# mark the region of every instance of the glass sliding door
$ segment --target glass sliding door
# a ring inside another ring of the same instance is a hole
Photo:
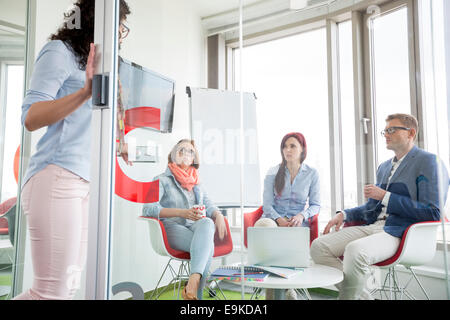
[[[349,208],[356,207],[358,203],[358,185],[356,148],[355,129],[355,119],[354,92],[353,88],[354,84],[353,75],[353,57],[352,46],[353,42],[352,35],[352,25],[351,21],[338,23],[339,69],[340,106],[341,114],[340,118],[342,134],[342,163],[344,208]]]
[[[303,33],[243,48],[244,61],[242,67],[245,81],[243,87],[245,92],[254,92],[257,98],[258,106],[257,111],[258,139],[260,166],[260,184],[264,186],[264,179],[271,168],[275,166],[281,162],[280,143],[285,134],[292,132],[299,132],[303,134],[307,142],[307,158],[305,163],[309,163],[317,169],[321,178],[321,207],[319,219],[325,225],[331,217],[331,211],[329,149],[322,146],[329,146],[328,117],[328,102],[327,95],[322,92],[327,92],[326,33],[325,28]],[[240,49],[235,49],[236,61],[239,61]],[[235,75],[241,66],[236,63],[235,70]],[[239,88],[239,79],[235,79],[237,88]]]
[[[107,169],[99,169],[99,205],[104,207],[99,209],[97,255],[104,265],[97,265],[97,272],[105,286],[96,288],[96,299],[104,291],[106,299],[152,299],[165,300],[182,299],[186,287],[185,297],[195,295],[203,299],[216,299],[233,293],[224,291],[218,278],[210,278],[209,274],[218,267],[233,260],[233,244],[236,230],[230,230],[227,220],[228,210],[241,204],[234,191],[239,189],[239,165],[235,151],[238,146],[239,132],[233,117],[238,116],[239,102],[237,93],[224,90],[225,43],[220,36],[210,31],[217,22],[213,16],[238,8],[238,1],[220,1],[212,5],[206,2],[126,0],[131,13],[122,21],[115,20],[114,29],[119,31],[120,46],[117,51],[108,53],[117,63],[116,77],[110,88],[112,103],[109,108],[94,112],[108,113],[107,119],[99,115],[99,121],[106,121],[109,132],[102,132],[101,143],[112,150],[100,163],[109,165]],[[107,37],[116,39],[117,35],[107,33],[107,26],[99,27]],[[120,14],[120,1],[116,1],[118,11],[113,16]],[[114,13],[105,10],[105,20]],[[201,275],[199,286],[197,291],[197,275]],[[207,216],[201,219],[197,214],[202,212]]]
[[[18,191],[20,146],[21,142],[20,109],[24,92],[26,32],[27,24],[27,1],[23,0],[12,3],[5,1],[0,1],[0,300],[10,299],[13,295],[14,275],[14,270],[17,265],[15,251],[17,247],[15,239],[18,211],[17,199]]]
[[[425,147],[431,152],[438,155],[448,170],[450,166],[449,160],[450,136],[449,126],[450,108],[450,98],[449,94],[450,80],[450,36],[444,31],[448,30],[449,4],[442,0],[434,1],[421,1],[418,9],[420,14],[420,46],[423,88]],[[438,268],[445,271],[445,279],[449,279],[448,249],[450,225],[445,223],[437,232],[437,252],[433,264]],[[450,218],[450,202],[448,198],[448,185],[444,184],[440,191],[442,199],[441,206],[442,213],[441,218],[442,222]],[[444,299],[450,299],[450,283],[448,280],[446,285],[436,286],[433,294]],[[444,200],[447,193],[447,201]]]
[[[372,107],[372,113],[374,116],[374,121],[373,125],[376,150],[376,158],[375,169],[381,163],[390,157],[390,151],[386,149],[384,138],[380,136],[380,132],[384,129],[387,115],[397,113],[412,113],[416,114],[415,106],[414,87],[411,87],[411,74],[410,69],[412,53],[410,50],[410,22],[408,14],[412,8],[406,5],[387,10],[380,15],[370,19],[368,23],[370,26],[369,32],[371,60],[370,59],[371,69]]]

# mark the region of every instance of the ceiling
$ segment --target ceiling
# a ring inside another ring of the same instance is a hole
[[[240,0],[191,0],[195,5],[198,9],[199,14],[202,18],[211,16],[239,8]],[[244,0],[243,6],[245,6],[260,2],[267,2],[267,0]]]

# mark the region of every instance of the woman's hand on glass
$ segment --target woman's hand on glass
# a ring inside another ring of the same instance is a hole
[[[95,57],[95,50],[96,52],[95,44],[91,43],[90,46],[90,50],[87,61],[85,73],[86,74],[86,78],[85,85],[83,89],[84,93],[89,97],[93,96],[92,95],[92,81],[95,71],[96,64]]]

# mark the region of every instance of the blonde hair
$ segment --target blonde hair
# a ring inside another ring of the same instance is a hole
[[[199,168],[199,154],[194,140],[186,139],[182,139],[174,146],[168,156],[168,163],[173,163],[177,152],[179,151],[179,148],[180,144],[185,143],[190,143],[193,147],[195,152],[193,162],[191,166],[192,166],[197,169]]]
[[[390,115],[386,118],[386,122],[396,119],[400,121],[403,125],[409,128],[414,129],[416,133],[414,139],[415,141],[417,138],[419,130],[418,125],[418,121],[414,116],[407,114],[397,113],[395,114]]]

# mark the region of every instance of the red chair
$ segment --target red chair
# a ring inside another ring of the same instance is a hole
[[[10,241],[13,245],[14,237],[14,223],[15,207],[17,200],[16,196],[7,200],[0,204],[0,235],[9,235]]]
[[[164,226],[160,220],[150,217],[142,216],[138,218],[147,222],[148,222],[149,228],[151,245],[155,252],[162,256],[169,257],[169,260],[165,267],[163,272],[152,294],[151,299],[158,299],[160,295],[166,291],[172,283],[178,283],[177,298],[178,300],[179,298],[182,280],[188,280],[190,272],[189,266],[190,258],[190,253],[174,249],[169,244]],[[231,253],[233,249],[233,244],[228,221],[226,218],[225,220],[227,231],[227,236],[221,241],[216,231],[214,241],[214,253],[213,258],[223,258]],[[171,273],[172,278],[168,285],[163,288],[159,288],[160,282],[168,269]],[[177,261],[181,262],[177,272],[171,263],[173,261]],[[175,285],[174,287],[174,296],[175,294]]]
[[[249,227],[253,227],[255,224],[261,217],[263,213],[263,208],[261,205],[256,211],[252,212],[244,213],[244,243],[245,247],[249,247],[247,245],[247,228]],[[312,243],[318,236],[319,232],[318,219],[319,213],[308,219],[310,230],[310,243]]]
[[[0,217],[0,235],[7,235],[9,234],[8,227],[8,222],[6,218],[2,217]]]
[[[411,267],[423,265],[429,262],[433,259],[436,252],[436,244],[437,228],[443,224],[438,221],[427,221],[416,223],[409,226],[403,234],[398,248],[395,254],[390,258],[373,265],[383,269],[388,269],[386,276],[382,285],[372,290],[370,294],[380,293],[380,298],[383,299],[382,293],[385,293],[386,298],[392,300],[393,298],[397,301],[397,293],[400,293],[400,301],[405,294],[410,300],[415,298],[406,290],[413,277],[416,280],[425,296],[429,301],[429,296]],[[405,286],[401,286],[398,280],[398,276],[395,267],[398,265],[402,265],[411,273],[411,277]],[[344,227],[361,225],[363,222],[354,222],[352,223],[345,223]],[[445,219],[446,223],[449,220]]]

